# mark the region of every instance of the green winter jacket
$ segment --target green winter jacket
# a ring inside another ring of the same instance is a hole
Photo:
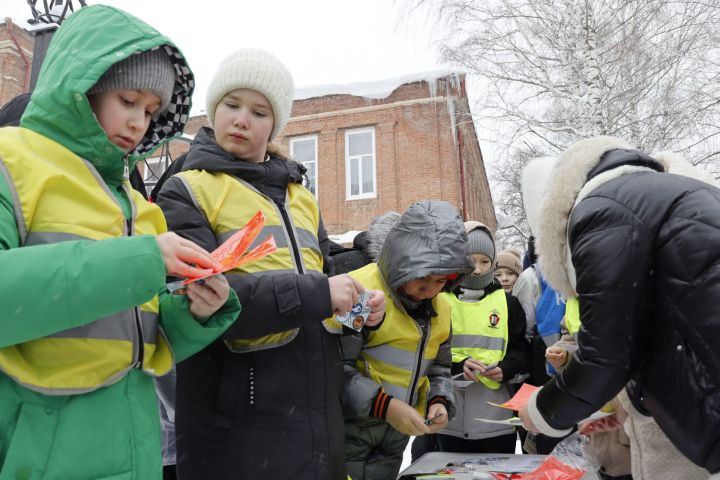
[[[186,297],[169,295],[165,289],[165,266],[154,236],[149,235],[94,241],[71,241],[21,248],[10,185],[0,170],[0,349],[82,325],[145,302],[160,292],[160,323],[170,342],[177,362],[188,357],[218,337],[235,319],[241,307],[234,292],[223,307],[202,326],[189,312]],[[0,479],[115,479],[160,479],[162,475],[159,420],[153,378],[134,368],[125,377],[110,386],[82,395],[47,396],[22,387],[0,372]],[[149,134],[128,159],[131,169],[136,161],[164,142],[181,133],[188,116],[194,79],[180,52],[154,29],[124,12],[103,5],[80,9],[58,30],[50,46],[34,93],[20,125],[43,135],[91,162],[123,207],[127,219],[130,215],[130,202],[122,189],[124,153],[109,141],[95,119],[85,93],[109,67],[132,53],[163,45],[176,63],[177,77],[171,107],[150,125]]]

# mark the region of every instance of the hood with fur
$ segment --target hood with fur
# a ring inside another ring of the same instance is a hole
[[[544,276],[550,285],[567,299],[575,295],[575,274],[570,255],[567,234],[568,223],[573,207],[593,190],[606,182],[623,175],[643,171],[662,171],[690,177],[716,185],[713,179],[675,154],[665,152],[652,157],[636,150],[622,139],[606,136],[601,136],[579,141],[569,148],[555,160],[549,159],[539,159],[530,163],[523,172],[522,183],[523,198],[529,223],[536,239],[540,265]],[[618,154],[613,154],[612,150],[617,150]]]

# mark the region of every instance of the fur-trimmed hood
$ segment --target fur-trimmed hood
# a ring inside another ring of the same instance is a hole
[[[662,171],[694,178],[717,186],[717,182],[704,172],[688,163],[677,154],[663,152],[651,157],[638,151],[623,139],[606,136],[601,136],[579,141],[570,147],[556,159],[544,158],[530,162],[523,172],[522,183],[523,199],[529,224],[536,239],[540,265],[544,276],[552,287],[567,298],[575,296],[575,273],[571,259],[567,233],[569,218],[574,207],[591,192],[606,182],[624,175],[641,171]],[[623,151],[629,154],[615,162],[610,159],[604,160],[606,153],[614,150]],[[603,168],[598,167],[603,160]]]

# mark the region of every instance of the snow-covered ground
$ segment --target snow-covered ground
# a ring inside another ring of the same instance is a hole
[[[400,471],[402,471],[408,467],[411,463],[411,448],[412,442],[415,437],[411,437],[411,441],[408,444],[404,452],[402,465]],[[520,440],[518,439],[516,443],[515,454],[522,454]]]

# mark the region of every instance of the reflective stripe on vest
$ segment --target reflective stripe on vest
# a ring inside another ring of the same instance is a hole
[[[508,339],[508,309],[506,295],[504,289],[498,289],[486,296],[480,302],[463,302],[451,293],[442,293],[450,305],[452,320],[452,350],[453,362],[458,363],[469,357],[487,365],[495,364],[502,360],[506,354]],[[479,377],[480,381],[486,386],[493,389],[499,388],[501,384],[485,377]]]
[[[370,332],[355,365],[358,371],[382,386],[383,391],[415,407],[421,415],[425,415],[430,385],[428,374],[433,366],[441,344],[448,341],[450,333],[450,324],[449,309],[444,301],[437,297],[433,300],[433,307],[439,315],[431,318],[426,327],[425,339],[423,343],[423,330],[417,322],[394,303],[385,284],[382,279],[375,263],[349,273],[368,289],[384,290],[387,299],[385,318],[380,328]]]
[[[579,307],[579,301],[577,297],[572,297],[567,300],[566,305],[565,320],[565,324],[568,331],[573,337],[576,337],[581,325],[581,321]]]
[[[319,228],[319,211],[315,197],[300,184],[289,183],[283,207],[287,213],[288,221],[284,219],[282,209],[271,199],[261,193],[250,184],[236,177],[220,172],[189,170],[175,176],[183,182],[195,205],[207,218],[219,244],[241,228],[260,210],[265,216],[265,226],[249,248],[253,248],[272,234],[278,249],[274,253],[229,272],[227,276],[238,275],[264,275],[291,271],[298,273],[314,272],[323,273],[323,259],[317,236]],[[289,343],[298,335],[298,328],[252,339],[237,339],[224,341],[232,352],[242,353],[275,348]]]
[[[156,234],[166,231],[165,221],[158,207],[148,203],[126,183],[124,187],[132,205],[130,232],[121,206],[95,169],[91,165],[56,143],[27,129],[8,128],[0,130],[0,167],[11,191],[22,247],[70,241],[92,241],[134,234]],[[132,368],[141,368],[149,374],[160,376],[170,371],[174,362],[168,341],[158,327],[158,296],[139,307],[122,311],[82,326],[55,333],[49,336],[0,349],[0,369],[24,387],[49,395],[61,395],[86,393],[118,381]],[[138,345],[142,334],[143,346]]]

